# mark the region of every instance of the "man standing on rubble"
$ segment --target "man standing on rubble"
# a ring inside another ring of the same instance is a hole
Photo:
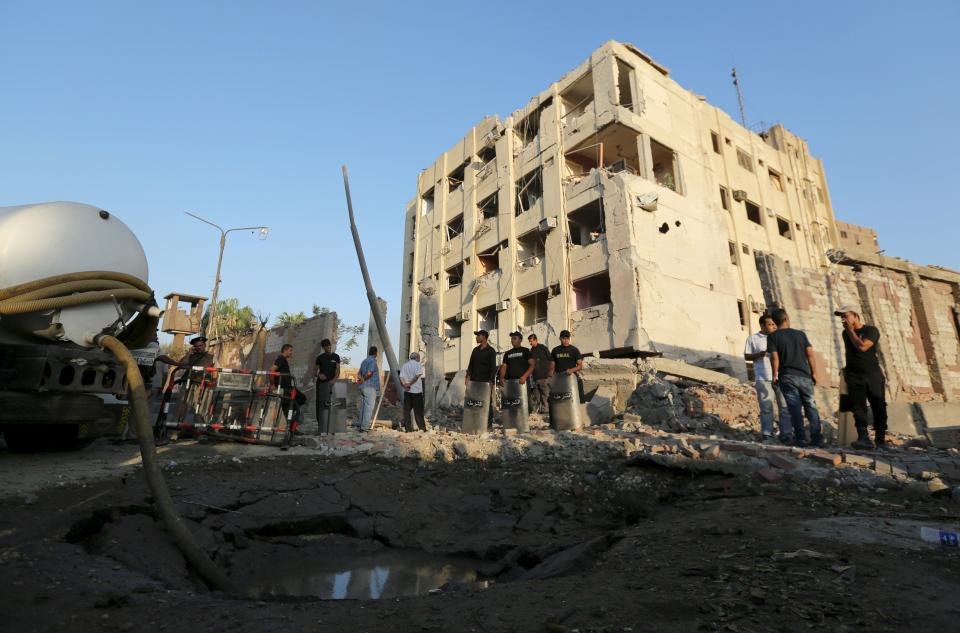
[[[551,379],[557,372],[563,372],[569,375],[576,375],[580,404],[584,402],[585,397],[583,383],[580,376],[583,366],[582,355],[578,348],[571,344],[571,333],[567,330],[562,330],[559,335],[561,344],[552,349],[549,375]]]
[[[868,450],[873,449],[874,445],[869,436],[868,425],[867,406],[868,400],[873,419],[874,436],[876,447],[881,449],[886,447],[885,433],[887,428],[887,406],[885,400],[885,378],[879,364],[877,352],[880,333],[876,327],[864,324],[855,307],[844,307],[834,313],[841,317],[844,329],[842,334],[846,355],[846,363],[844,374],[849,402],[854,416],[858,437],[851,444],[853,448]]]
[[[763,313],[759,319],[760,330],[749,337],[746,342],[744,352],[744,359],[753,362],[755,384],[760,412],[760,419],[762,438],[765,443],[774,439],[774,402],[778,413],[780,431],[779,438],[782,443],[789,443],[793,435],[786,403],[780,390],[774,386],[770,361],[767,354],[768,344],[768,336],[778,329],[769,313]]]
[[[289,414],[290,410],[293,409],[293,416],[288,418],[292,421],[291,428],[291,434],[301,434],[296,428],[300,422],[299,409],[302,396],[294,392],[293,381],[289,361],[293,354],[294,349],[292,344],[287,343],[282,345],[280,353],[270,366],[270,372],[278,374],[274,384],[279,387],[281,394],[281,402],[285,414]]]
[[[512,347],[504,355],[499,371],[500,385],[504,386],[506,380],[519,380],[521,385],[525,384],[535,367],[535,361],[527,348],[522,347],[522,334],[517,331],[510,334]]]
[[[372,429],[372,418],[376,404],[377,396],[380,389],[380,377],[377,362],[378,348],[372,345],[368,351],[368,355],[361,364],[359,369],[358,382],[360,386],[361,404],[358,423],[358,428],[361,433],[368,432]]]
[[[323,352],[316,357],[315,362],[316,369],[315,394],[315,405],[318,424],[318,434],[320,430],[319,426],[321,415],[321,408],[327,405],[330,400],[333,386],[340,374],[341,359],[337,354],[332,352],[332,342],[328,339],[322,339],[321,344]]]
[[[427,431],[424,415],[424,404],[423,381],[424,370],[420,362],[420,356],[418,352],[411,352],[408,360],[401,368],[399,373],[400,381],[404,389],[403,400],[404,430],[411,433],[416,430]],[[418,426],[414,426],[413,419],[414,415]]]
[[[549,409],[549,396],[550,390],[548,377],[550,369],[550,354],[545,345],[540,345],[536,334],[531,333],[528,337],[531,356],[535,362],[530,393],[530,412],[536,411],[545,415]]]
[[[790,318],[784,309],[777,309],[770,313],[778,329],[768,336],[767,343],[771,356],[773,384],[781,390],[788,406],[794,434],[793,441],[796,446],[805,446],[804,413],[808,416],[810,427],[810,444],[818,448],[823,442],[819,415],[815,402],[814,389],[816,382],[815,374],[816,364],[812,346],[804,332],[790,327]]]
[[[474,332],[477,345],[472,352],[467,366],[465,379],[467,384],[471,382],[479,382],[490,383],[490,404],[488,408],[488,427],[492,429],[493,423],[494,393],[493,388],[496,379],[498,366],[496,360],[496,350],[488,344],[489,332],[482,329]]]

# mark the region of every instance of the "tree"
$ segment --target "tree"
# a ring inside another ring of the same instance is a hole
[[[283,312],[278,316],[274,326],[281,327],[285,327],[293,325],[297,325],[305,322],[307,318],[303,311],[293,314]]]
[[[250,306],[241,306],[237,298],[228,298],[217,301],[216,330],[219,335],[228,335],[237,336],[254,330],[259,319]],[[202,331],[206,331],[206,327],[209,320],[209,307],[202,318]]]

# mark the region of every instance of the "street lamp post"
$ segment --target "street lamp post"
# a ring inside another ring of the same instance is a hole
[[[269,227],[264,226],[244,227],[240,227],[225,229],[210,221],[185,210],[186,214],[217,229],[220,233],[219,252],[214,286],[212,292],[208,324],[204,335],[210,338],[214,338],[215,334],[215,322],[217,310],[219,286],[221,281],[221,271],[223,255],[226,243],[226,237],[228,233],[235,231],[248,231],[260,233],[261,239],[265,239],[269,231]]]

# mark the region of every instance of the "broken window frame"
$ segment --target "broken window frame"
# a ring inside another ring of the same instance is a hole
[[[740,166],[749,172],[754,173],[755,167],[754,169],[753,156],[738,147],[736,148],[737,156],[737,161]]]
[[[519,298],[518,302],[521,308],[520,323],[522,327],[531,327],[540,323],[546,323],[548,319],[548,300],[549,294],[546,288]],[[533,308],[533,318],[529,318],[528,314],[530,310],[531,301]],[[542,304],[542,315],[540,308]]]
[[[478,217],[482,220],[495,218],[498,214],[499,210],[498,200],[499,192],[496,192],[477,203]],[[492,208],[492,213],[490,212]]]
[[[714,153],[722,155],[721,143],[719,134],[710,130],[711,140]]]
[[[565,125],[571,120],[577,118],[586,112],[590,104],[594,102],[596,98],[596,94],[593,82],[593,69],[591,68],[575,80],[570,83],[565,90],[560,93],[560,107],[562,111],[560,118],[561,123]],[[590,91],[586,96],[580,97],[574,102],[568,96],[587,79],[589,77]]]
[[[680,195],[682,192],[680,174],[679,156],[677,152],[668,146],[650,137],[651,174],[655,182],[659,185],[669,189]],[[662,165],[662,161],[658,161],[658,155],[662,158],[669,157],[669,169],[657,169],[658,164]]]
[[[616,61],[617,81],[617,105],[628,109],[633,110],[634,101],[633,92],[633,79],[634,67],[618,57],[615,57]],[[625,88],[628,96],[625,101],[623,94]]]
[[[721,185],[719,186],[721,202],[721,206],[724,210],[731,211],[730,199],[731,201],[729,189]]]
[[[790,221],[779,215],[775,215],[777,223],[777,229],[780,236],[793,241],[793,235]]]
[[[746,305],[745,301],[741,300],[737,300],[737,307],[739,315],[740,324],[742,328],[747,326],[748,320],[746,309]]]
[[[451,267],[444,270],[446,290],[448,290],[462,286],[465,270],[465,265],[463,261]],[[455,279],[455,283],[451,282]]]
[[[462,335],[463,322],[459,320],[456,316],[443,320],[443,334],[448,339],[456,339],[461,337]]]
[[[465,161],[447,175],[448,193],[452,193],[458,189],[462,189],[464,185],[466,174],[466,170],[469,164],[469,161]]]
[[[492,333],[498,329],[498,322],[499,314],[496,309],[496,304],[477,309],[477,330],[486,330]],[[490,318],[492,314],[492,319]]]
[[[740,265],[737,247],[735,242],[731,241],[728,241],[728,248],[730,259],[730,263],[733,265],[738,266]]]
[[[502,270],[501,254],[507,250],[509,242],[505,240],[481,252],[477,252],[478,276],[482,276],[494,273]],[[496,266],[491,267],[486,264],[487,260],[492,257],[496,257]]]
[[[745,211],[748,220],[759,225],[763,226],[763,214],[759,205],[747,199],[744,202]],[[755,214],[756,218],[752,217],[751,208],[756,210]]]
[[[571,291],[570,294],[572,304],[571,308],[575,311],[585,310],[612,303],[612,290],[610,280],[609,271],[606,270],[599,273],[590,275],[573,281],[570,286]],[[594,284],[593,279],[600,282],[596,292],[590,289],[583,289],[584,284]],[[586,291],[586,304],[580,301]],[[606,300],[595,300],[596,297]]]
[[[425,216],[433,211],[435,207],[435,189],[432,187],[421,196],[421,215]]]
[[[517,244],[517,266],[518,270],[524,270],[533,267],[541,261],[542,261],[545,255],[545,238],[543,232],[536,228],[521,235],[516,238]],[[533,244],[533,248],[528,247]]]
[[[543,192],[542,167],[538,166],[520,178],[515,183],[516,190],[515,211],[515,216],[519,216],[529,211],[537,205],[543,198]],[[532,187],[534,191],[538,192],[536,196],[531,198],[528,192]],[[525,198],[528,204],[524,205]],[[523,195],[527,194],[526,198]]]
[[[518,152],[521,151],[535,142],[539,139],[541,125],[540,120],[542,113],[552,102],[552,97],[547,99],[514,126],[514,137],[519,140],[519,147],[514,151]]]
[[[445,233],[447,242],[451,241],[464,234],[465,226],[463,212],[455,216],[445,224]]]
[[[605,220],[605,210],[603,206],[602,196],[576,208],[567,213],[567,239],[569,244],[573,246],[587,246],[604,238],[606,233]],[[599,221],[590,223],[594,226],[588,226],[586,222],[580,221],[579,218],[587,215],[590,212],[591,218]],[[588,241],[584,241],[584,231],[580,230],[575,233],[573,229],[574,225],[582,229],[586,229],[586,233],[593,238]],[[591,232],[591,228],[597,229]]]
[[[772,169],[768,168],[768,177],[770,181],[772,188],[782,193],[786,192],[785,191],[781,174]]]

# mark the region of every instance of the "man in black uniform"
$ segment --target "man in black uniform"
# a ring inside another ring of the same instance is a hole
[[[332,386],[339,377],[341,360],[338,354],[332,352],[332,344],[329,339],[325,339],[320,342],[323,352],[316,357],[315,363],[316,367],[315,398],[316,416],[318,421],[318,434],[324,431],[319,425],[321,407],[326,406],[330,402]]]
[[[846,355],[846,363],[844,374],[851,408],[854,416],[858,437],[852,444],[853,448],[869,450],[875,447],[870,438],[868,428],[867,405],[868,400],[871,408],[876,448],[886,448],[885,435],[887,427],[887,414],[885,398],[885,378],[879,364],[877,354],[880,332],[876,327],[864,324],[855,307],[844,307],[834,313],[842,318],[844,330],[842,334]]]
[[[299,404],[301,404],[298,393],[296,401],[292,401],[293,387],[293,383],[289,363],[289,359],[293,354],[293,345],[289,344],[284,344],[281,348],[280,354],[274,361],[269,371],[279,374],[278,380],[274,383],[279,386],[282,393],[282,404],[285,414],[289,413],[290,408],[294,406],[294,413],[292,418],[291,431],[295,434],[299,434],[295,426],[299,423]]]
[[[490,393],[490,405],[488,409],[488,424],[492,428],[493,416],[493,384],[496,378],[498,366],[496,360],[496,352],[488,343],[489,332],[485,330],[479,330],[474,332],[478,344],[473,350],[466,371],[466,384],[472,381],[489,383],[491,388]]]
[[[550,353],[544,345],[540,345],[536,334],[531,333],[528,337],[531,356],[535,362],[534,370],[532,376],[533,380],[530,391],[530,413],[535,410],[541,414],[548,414],[548,401],[550,390],[548,377],[550,369]]]
[[[533,358],[529,349],[522,347],[522,334],[518,331],[510,333],[512,348],[504,353],[502,362],[499,371],[499,378],[502,387],[506,380],[519,380],[521,385],[525,384],[530,375],[534,370],[536,362]]]
[[[576,375],[580,402],[584,402],[584,391],[583,384],[580,374],[583,364],[582,355],[578,349],[571,344],[571,334],[567,329],[560,332],[560,338],[561,344],[555,347],[551,353],[551,359],[549,372],[549,376],[552,377],[558,372],[564,372],[570,375]]]

